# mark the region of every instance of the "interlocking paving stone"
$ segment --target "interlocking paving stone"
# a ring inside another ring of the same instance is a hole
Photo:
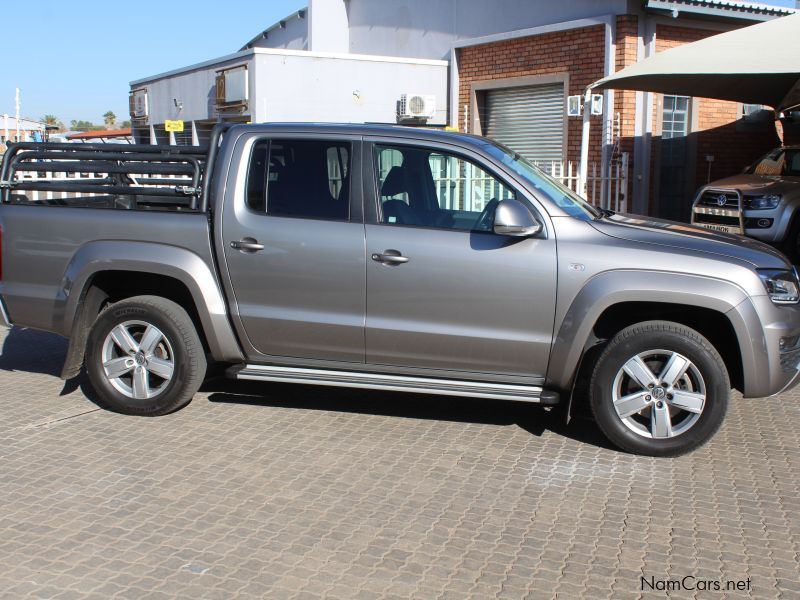
[[[0,336],[0,598],[235,598],[698,598],[727,596],[693,591],[650,592],[641,588],[640,576],[669,579],[751,580],[751,592],[727,597],[800,598],[800,390],[769,399],[734,399],[725,425],[711,444],[684,458],[661,460],[631,456],[610,448],[590,422],[577,420],[568,428],[547,411],[522,404],[286,385],[260,385],[211,380],[188,408],[163,418],[130,418],[98,409],[84,380],[65,383],[57,378],[67,345],[52,335],[16,328]]]

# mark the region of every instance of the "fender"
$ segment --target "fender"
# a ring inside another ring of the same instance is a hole
[[[155,243],[128,241],[94,241],[83,245],[73,256],[66,268],[55,303],[54,323],[65,336],[70,334],[93,276],[104,271],[131,271],[133,278],[135,272],[163,275],[176,279],[185,285],[193,298],[209,348],[214,359],[223,362],[239,362],[243,360],[243,355],[229,320],[226,303],[214,274],[200,256],[183,248]]]
[[[590,344],[595,323],[607,308],[623,302],[657,302],[711,309],[725,315],[733,326],[741,352],[745,382],[755,380],[759,369],[766,369],[766,342],[754,308],[745,291],[734,283],[710,277],[666,272],[635,270],[620,270],[601,273],[590,279],[576,295],[564,316],[553,344],[546,382],[551,389],[570,390],[584,351]]]

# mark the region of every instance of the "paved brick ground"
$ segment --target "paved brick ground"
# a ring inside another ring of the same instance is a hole
[[[212,381],[187,409],[156,420],[121,416],[99,410],[78,386],[66,386],[56,376],[66,347],[50,335],[16,329],[0,337],[0,597],[109,598],[316,598],[524,598],[640,598],[641,574],[659,580],[689,576],[716,581],[749,580],[752,589],[729,597],[798,598],[800,538],[800,394],[792,393],[767,401],[736,398],[724,428],[710,445],[687,457],[667,461],[633,457],[608,448],[585,422],[565,429],[546,412],[523,405],[294,386],[252,386]],[[723,592],[672,592],[671,597],[723,598]]]

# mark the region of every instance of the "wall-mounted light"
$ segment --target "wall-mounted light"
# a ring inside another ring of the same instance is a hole
[[[173,101],[174,105],[178,111],[182,111],[183,107],[183,103],[178,101],[177,98],[173,98]]]
[[[603,95],[599,94],[592,94],[591,101],[591,115],[598,116],[603,114]]]
[[[572,95],[567,97],[567,101],[566,108],[568,117],[578,117],[582,115],[583,108],[582,101],[582,97],[579,95]]]

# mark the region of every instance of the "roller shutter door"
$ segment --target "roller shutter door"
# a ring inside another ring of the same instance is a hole
[[[493,139],[517,152],[525,158],[534,161],[559,161],[563,159],[564,151],[564,127],[565,99],[563,83],[554,84],[495,89],[486,91],[485,100],[481,118],[483,135]]]

